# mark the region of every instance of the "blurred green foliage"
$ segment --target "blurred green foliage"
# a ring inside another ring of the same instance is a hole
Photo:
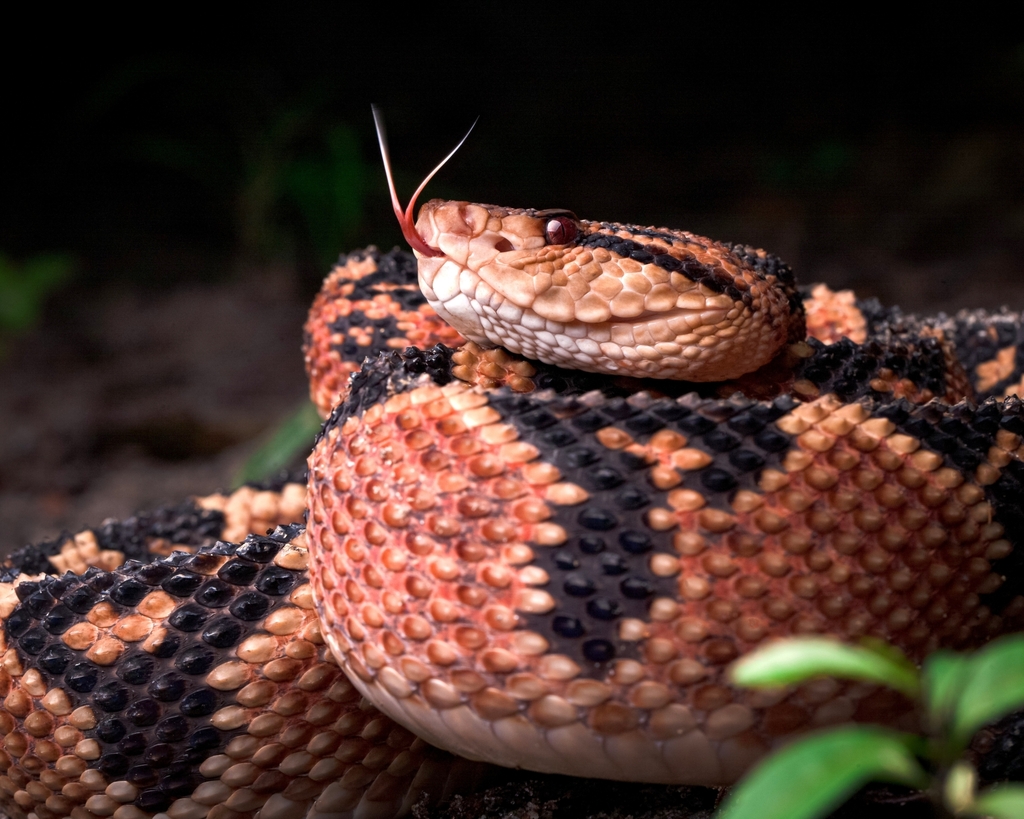
[[[851,646],[826,637],[797,637],[770,643],[738,660],[729,670],[732,683],[742,686],[777,689],[825,676],[888,685],[916,702],[924,733],[918,736],[880,726],[848,725],[811,732],[776,751],[753,770],[730,793],[717,819],[815,819],[826,815],[869,781],[886,781],[925,791],[940,816],[986,816],[995,819],[1024,819],[1024,784],[1004,783],[979,792],[978,773],[965,756],[973,735],[981,728],[1024,706],[1024,636],[1017,634],[997,639],[973,654],[957,654],[942,649],[929,655],[919,670],[895,647],[874,639]]]
[[[822,141],[808,149],[796,150],[764,150],[760,158],[760,180],[772,189],[787,191],[831,191],[844,182],[851,172],[856,158],[855,152],[851,145],[843,141],[833,139]]]
[[[312,448],[313,440],[323,424],[312,402],[305,402],[274,430],[264,444],[248,458],[235,478],[234,484],[236,488],[244,484],[259,482],[291,467],[296,467],[299,459],[304,459]]]
[[[277,114],[241,145],[242,160],[235,198],[236,229],[239,249],[242,255],[260,262],[290,257],[303,248],[312,253],[316,265],[322,273],[355,241],[362,220],[365,174],[357,137],[347,124],[337,122],[327,125],[317,122],[314,109],[287,109]]]
[[[251,262],[308,261],[322,274],[339,256],[356,242],[363,219],[367,171],[356,130],[337,116],[335,94],[330,87],[315,87],[293,94],[267,88],[259,83],[224,71],[194,72],[170,65],[159,71],[136,65],[108,83],[99,106],[110,110],[120,104],[129,106],[133,97],[158,82],[171,80],[183,92],[168,104],[181,115],[154,120],[131,139],[131,151],[142,163],[172,171],[205,191],[205,201],[195,203],[214,219],[231,218],[237,254]]]
[[[322,268],[326,269],[337,257],[339,253],[348,249],[354,242],[363,216],[363,196],[366,176],[357,138],[353,130],[346,125],[336,124],[327,131],[323,139],[325,150],[320,156],[307,155],[294,158],[286,170],[282,196],[294,203],[302,217],[302,224]]]
[[[27,330],[38,320],[47,297],[70,278],[74,270],[73,260],[69,256],[60,254],[44,254],[33,257],[19,264],[0,253],[0,352],[3,352],[3,338]]]

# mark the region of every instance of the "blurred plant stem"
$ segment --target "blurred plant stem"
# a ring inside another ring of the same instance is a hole
[[[339,124],[332,127],[325,135],[326,154],[320,157],[306,156],[293,159],[285,174],[284,194],[294,202],[303,218],[302,222],[311,245],[315,249],[319,266],[326,271],[341,253],[349,249],[355,238],[362,219],[365,179],[364,167],[355,133],[348,125]]]
[[[234,485],[238,487],[246,483],[254,483],[267,479],[284,470],[296,466],[298,461],[306,456],[312,448],[314,438],[322,425],[322,421],[312,403],[306,402],[285,419],[274,431],[266,442],[248,458],[235,478]]]

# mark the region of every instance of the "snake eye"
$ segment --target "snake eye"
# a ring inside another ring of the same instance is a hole
[[[545,227],[545,235],[548,243],[558,245],[568,244],[574,241],[577,235],[578,231],[575,221],[568,216],[560,215],[552,218],[548,221]]]

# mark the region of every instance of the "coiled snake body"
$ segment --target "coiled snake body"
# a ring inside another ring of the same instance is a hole
[[[1018,626],[1024,605],[1018,589],[1024,409],[1017,398],[1024,334],[1018,313],[972,313],[922,320],[820,288],[800,294],[786,266],[762,252],[673,231],[580,221],[570,214],[437,202],[426,205],[417,228],[433,256],[358,251],[331,272],[311,311],[304,345],[314,401],[328,418],[309,461],[309,483],[245,489],[19,551],[2,579],[3,652],[0,668],[0,803],[9,816],[88,819],[391,816],[446,799],[488,770],[466,759],[582,776],[651,782],[724,785],[794,732],[852,719],[913,724],[904,702],[874,688],[826,680],[770,693],[735,690],[724,676],[730,661],[771,637],[805,633],[884,637],[918,659],[939,646],[970,647]],[[558,367],[580,355],[588,373]]]

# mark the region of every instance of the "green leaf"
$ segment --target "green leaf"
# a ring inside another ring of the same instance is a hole
[[[812,819],[826,814],[868,781],[880,780],[922,788],[927,787],[929,779],[910,751],[917,738],[876,727],[853,726],[818,733],[792,744],[771,756],[761,764],[731,792],[717,819]]]
[[[968,666],[968,657],[948,651],[938,651],[927,657],[922,670],[922,679],[923,695],[927,711],[927,718],[932,728],[937,732],[942,733],[959,698],[965,681],[964,673]]]
[[[965,811],[965,815],[978,816],[989,816],[995,819],[1024,819],[1024,785],[1014,784],[998,786],[981,793]]]
[[[863,648],[894,662],[916,670],[916,668],[906,657],[902,650],[896,646],[880,638],[869,636],[860,637],[856,642],[857,646]]]
[[[1012,635],[992,642],[969,658],[964,669],[962,686],[953,703],[953,714],[950,734],[953,742],[964,746],[979,728],[1024,705],[1024,636]]]
[[[235,485],[239,486],[245,483],[259,481],[280,471],[311,450],[313,441],[322,424],[314,406],[310,403],[306,403],[285,420],[274,432],[271,438],[248,459],[236,477]]]
[[[787,639],[772,643],[747,655],[732,666],[730,672],[731,680],[738,685],[752,687],[775,687],[798,683],[820,676],[829,676],[875,682],[894,688],[912,698],[917,696],[919,689],[919,676],[917,670],[903,655],[862,646],[844,644],[836,640],[819,637],[804,637]]]

